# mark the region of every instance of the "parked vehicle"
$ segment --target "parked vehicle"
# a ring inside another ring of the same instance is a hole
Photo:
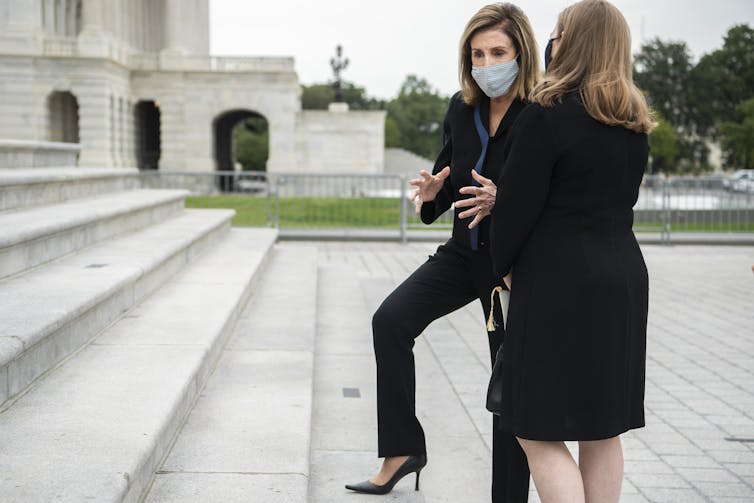
[[[730,191],[739,192],[754,192],[754,170],[748,169],[750,170],[739,170],[723,180],[723,188]]]

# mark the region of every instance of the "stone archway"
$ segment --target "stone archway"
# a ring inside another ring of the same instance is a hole
[[[148,100],[138,101],[134,108],[134,117],[136,145],[136,156],[138,168],[142,170],[150,169],[155,170],[159,168],[159,161],[161,154],[161,136],[160,131],[161,127],[160,110],[158,104],[154,101]]]
[[[260,113],[246,109],[236,109],[223,112],[213,120],[213,144],[215,167],[216,171],[232,173],[237,162],[242,163],[242,169],[252,169],[264,172],[269,150],[269,128],[267,119]],[[233,176],[221,176],[220,181],[220,188],[224,190],[233,190]],[[243,152],[239,152],[236,142],[244,139]],[[257,148],[259,152],[248,152],[249,148]],[[249,163],[253,163],[253,168],[249,168]],[[255,159],[250,158],[257,154]],[[241,131],[236,130],[243,127]],[[244,158],[239,158],[242,154]]]
[[[79,143],[79,108],[77,99],[70,91],[54,91],[47,97],[48,121],[48,140],[56,142]]]

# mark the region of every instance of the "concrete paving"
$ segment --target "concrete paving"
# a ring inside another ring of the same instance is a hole
[[[751,270],[754,259],[754,247],[687,247],[643,246],[651,280],[646,406],[648,427],[624,435],[626,475],[621,502],[741,502],[754,500],[754,277]],[[310,502],[373,501],[370,497],[347,493],[342,484],[364,479],[377,469],[374,367],[371,345],[370,316],[383,297],[435,249],[428,244],[331,243],[318,243],[320,266],[310,489]],[[431,325],[416,344],[418,412],[427,434],[429,464],[421,476],[422,488],[415,494],[411,480],[401,482],[388,499],[392,501],[463,502],[489,501],[491,423],[483,403],[490,366],[481,308],[474,303]],[[342,388],[359,388],[360,398],[345,398]],[[530,501],[539,501],[533,484]]]
[[[378,469],[376,427],[375,369],[370,329],[371,315],[384,297],[436,248],[431,243],[329,242],[278,242],[274,255],[232,339],[166,463],[158,473],[148,501],[373,502],[375,497],[345,491],[344,484],[365,479]],[[754,500],[754,280],[754,246],[643,246],[650,273],[650,304],[646,406],[648,427],[626,434],[623,439],[626,466],[622,502],[749,502]],[[417,409],[427,435],[429,462],[421,477],[421,491],[413,491],[413,476],[399,483],[385,500],[411,502],[489,502],[491,418],[483,406],[490,366],[482,310],[475,302],[432,324],[416,343]],[[532,483],[530,502],[539,501]]]

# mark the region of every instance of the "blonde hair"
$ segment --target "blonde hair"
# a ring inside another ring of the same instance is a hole
[[[519,66],[519,74],[512,87],[519,99],[527,99],[539,80],[540,74],[540,67],[536,41],[533,30],[527,17],[519,7],[509,3],[494,3],[481,8],[468,22],[461,38],[459,56],[459,77],[463,101],[470,105],[476,105],[483,93],[471,75],[471,40],[477,33],[492,29],[498,29],[509,37],[513,43]]]
[[[583,0],[562,10],[558,20],[558,30],[560,34],[560,45],[548,67],[545,79],[534,89],[531,100],[544,106],[549,106],[561,101],[566,94],[578,91],[587,113],[597,121],[613,126],[621,126],[638,133],[649,133],[656,125],[643,95],[633,81],[631,55],[631,41],[629,27],[620,11],[606,0]]]

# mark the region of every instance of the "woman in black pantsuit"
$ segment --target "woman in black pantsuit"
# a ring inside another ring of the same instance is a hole
[[[633,211],[648,156],[647,134],[654,125],[643,96],[632,82],[630,31],[621,13],[606,0],[584,0],[562,11],[545,56],[547,72],[544,80],[534,91],[531,104],[521,114],[511,134],[492,218],[492,259],[498,279],[513,272],[502,369],[504,393],[501,419],[503,427],[515,433],[525,451],[542,502],[618,502],[623,474],[622,452],[619,435],[630,429],[645,426],[643,405],[648,297],[647,269],[632,229]],[[562,441],[579,440],[579,464],[572,458]]]
[[[414,341],[429,323],[479,298],[486,313],[494,279],[488,247],[489,211],[493,203],[496,188],[493,182],[502,163],[503,146],[507,133],[539,77],[539,63],[533,31],[524,13],[512,4],[492,4],[481,9],[469,22],[461,41],[459,69],[462,91],[452,97],[444,122],[444,146],[437,159],[432,174],[421,172],[422,178],[409,182],[417,187],[413,195],[417,210],[425,224],[430,224],[460,199],[475,194],[478,207],[464,211],[456,210],[452,238],[386,298],[373,317],[373,334],[377,368],[378,432],[379,456],[385,458],[380,472],[369,481],[346,486],[355,491],[386,494],[401,477],[414,472],[418,474],[426,462],[425,435],[415,413]],[[492,502],[526,502],[528,497],[529,475],[524,453],[512,435],[499,429],[495,418],[493,436],[493,473]],[[502,331],[486,333],[493,359],[502,340]],[[466,196],[458,191],[466,186]],[[476,229],[469,231],[472,220]]]

